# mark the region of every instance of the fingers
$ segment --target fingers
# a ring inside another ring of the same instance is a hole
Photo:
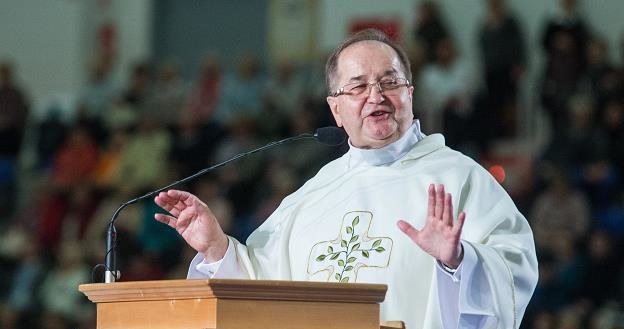
[[[433,184],[430,184],[428,191],[428,211],[427,216],[430,218],[442,219],[444,212],[446,204],[445,199],[445,189],[443,184],[439,184],[437,187]]]
[[[435,217],[435,208],[436,204],[435,193],[435,187],[434,183],[429,185],[428,194],[428,210],[427,214],[428,218],[432,218]]]
[[[417,241],[419,237],[420,231],[416,229],[411,225],[405,221],[401,220],[400,219],[397,223],[398,228],[407,235],[415,242]]]
[[[176,200],[185,204],[190,205],[191,200],[193,195],[187,192],[178,190],[166,190],[166,195],[172,199]]]
[[[442,216],[442,221],[444,225],[452,226],[453,214],[452,197],[450,193],[446,193],[444,196],[444,206]]]
[[[154,216],[155,219],[160,222],[166,224],[171,227],[175,229],[176,229],[176,218],[171,216],[159,213],[156,213]]]
[[[171,213],[173,215],[177,217],[179,216],[180,212],[192,204],[192,200],[191,195],[187,192],[180,191],[176,190],[169,190],[165,192],[161,192],[153,199],[157,205]]]
[[[463,226],[465,222],[466,214],[463,212],[461,212],[458,216],[457,222],[454,225],[452,231],[454,235],[459,237],[460,236],[463,229]]]
[[[190,194],[189,193],[176,190],[170,190],[158,193],[158,195],[154,198],[154,202],[160,207],[164,209],[174,216],[170,216],[165,214],[155,214],[154,217],[157,221],[161,222],[170,226],[176,228],[181,224],[178,219],[183,210],[187,207],[184,203],[185,200],[189,199]]]
[[[191,198],[191,194],[187,192],[176,190],[168,190],[166,191],[160,192],[157,196],[157,198],[161,199],[163,201],[168,203],[175,204],[179,202],[188,203],[188,202]]]
[[[445,195],[445,191],[444,186],[443,184],[439,184],[435,194],[436,194],[435,207],[435,216],[438,220],[442,217],[445,205],[444,201]]]
[[[453,222],[453,210],[452,195],[445,192],[445,187],[443,184],[435,185],[430,183],[428,193],[428,218],[431,220],[440,220],[444,225],[449,226],[455,229],[459,222],[454,225]],[[462,219],[461,224],[458,228],[460,232],[463,225],[463,221],[465,218],[465,214],[460,214]]]
[[[164,208],[166,207],[170,207],[172,208],[177,202],[177,200],[173,198],[168,195],[168,192],[160,192],[154,199],[156,203],[160,206]]]

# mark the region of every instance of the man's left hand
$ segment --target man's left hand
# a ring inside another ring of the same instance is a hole
[[[448,267],[455,269],[460,265],[463,258],[463,250],[460,241],[460,237],[465,219],[465,213],[461,212],[458,216],[457,221],[453,221],[453,214],[452,197],[450,193],[445,193],[444,185],[440,184],[437,188],[434,184],[430,184],[428,194],[428,204],[427,219],[424,227],[420,231],[402,219],[397,222],[398,227],[418,245],[421,249],[441,262]]]

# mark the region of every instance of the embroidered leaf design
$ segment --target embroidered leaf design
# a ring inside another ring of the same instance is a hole
[[[384,238],[374,237],[369,237],[366,230],[357,231],[356,227],[360,222],[360,216],[354,216],[350,225],[347,223],[343,223],[345,231],[339,230],[339,247],[335,241],[324,242],[325,246],[319,248],[326,248],[326,252],[316,256],[316,262],[330,261],[331,266],[324,270],[332,270],[334,281],[344,283],[351,281],[350,275],[354,276],[352,282],[357,282],[357,272],[356,268],[360,266],[369,266],[370,258],[370,254],[375,252],[380,253],[387,251],[384,246]],[[391,242],[385,247],[391,247],[393,242]],[[364,223],[365,226],[370,224]],[[371,240],[373,244],[369,244]],[[359,233],[363,234],[361,237]]]

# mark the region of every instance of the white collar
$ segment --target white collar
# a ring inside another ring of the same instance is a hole
[[[379,149],[363,149],[353,146],[349,139],[349,145],[350,149],[348,153],[349,155],[348,167],[352,168],[360,166],[378,166],[389,165],[402,157],[410,151],[417,142],[421,140],[423,136],[420,130],[420,125],[418,120],[415,120],[412,125],[400,139]]]

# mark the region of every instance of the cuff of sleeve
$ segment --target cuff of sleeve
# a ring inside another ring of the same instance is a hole
[[[462,274],[462,269],[465,263],[468,263],[468,266],[473,266],[476,261],[476,256],[473,250],[471,250],[471,255],[467,257],[466,246],[467,244],[462,241],[460,242],[464,251],[464,255],[462,261],[458,267],[454,269],[448,267],[438,260],[436,262],[438,270],[447,277],[451,279],[455,283],[460,282]]]
[[[232,257],[231,255],[234,251],[233,245],[232,241],[228,237],[228,246],[225,254],[223,258],[215,262],[208,263],[205,259],[201,253],[198,253],[193,260],[191,264],[195,264],[195,269],[199,272],[205,275],[209,278],[213,278],[218,271],[224,261],[225,260]]]
[[[462,262],[463,266],[462,272],[463,280],[460,284],[459,299],[459,310],[461,314],[469,314],[477,316],[488,316],[492,317],[495,315],[492,296],[487,285],[487,278],[480,263],[476,248],[470,242],[462,241],[464,249],[464,257]]]

